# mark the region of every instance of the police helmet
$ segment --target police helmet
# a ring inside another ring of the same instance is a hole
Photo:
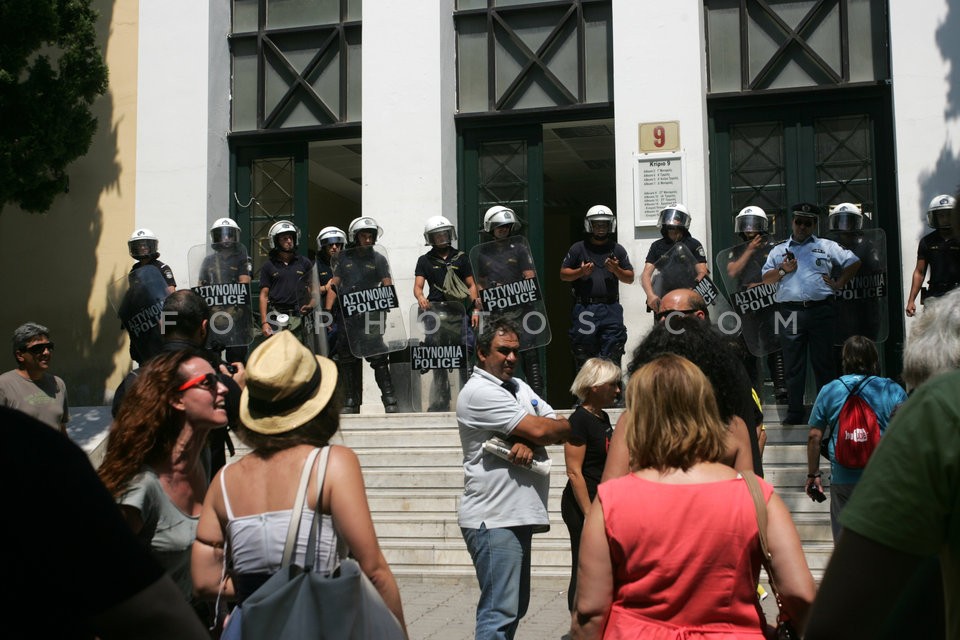
[[[616,217],[610,208],[604,205],[593,205],[586,213],[584,221],[584,230],[588,233],[593,234],[593,222],[609,222],[609,233],[616,232]]]
[[[220,218],[215,221],[210,229],[211,240],[214,248],[228,248],[238,243],[240,235],[240,228],[238,224],[230,218]]]
[[[687,231],[689,228],[691,217],[684,204],[677,203],[660,211],[657,224],[661,231],[661,235],[665,236],[667,231],[671,229],[679,229]]]
[[[863,229],[863,215],[859,206],[851,203],[841,203],[832,208],[828,217],[828,230],[836,232],[854,232]]]
[[[155,257],[159,255],[158,250],[158,238],[152,231],[146,228],[142,228],[135,230],[128,241],[128,247],[131,257],[137,260],[148,257]]]
[[[457,239],[456,231],[452,223],[445,216],[431,216],[425,223],[423,236],[427,246],[443,246],[452,245]],[[432,237],[439,232],[445,232],[448,234],[446,243],[437,245]]]
[[[292,223],[286,220],[281,220],[273,224],[268,231],[268,235],[271,249],[280,249],[279,244],[277,242],[277,237],[285,233],[294,233],[294,244],[291,250],[295,250],[299,244],[300,232],[298,228]]]
[[[509,208],[501,205],[497,205],[487,209],[484,215],[483,226],[483,230],[492,235],[495,228],[506,225],[511,225],[511,234],[516,234],[520,229],[520,222],[515,212]]]
[[[338,227],[332,226],[327,226],[320,231],[316,239],[317,249],[322,251],[323,247],[332,244],[337,244],[346,245],[346,233]]]
[[[927,222],[930,227],[937,229],[950,228],[951,224],[950,219],[951,212],[957,203],[953,196],[946,194],[942,194],[933,198],[929,205],[927,213]]]
[[[768,229],[768,219],[764,210],[757,206],[747,206],[738,213],[735,219],[735,233],[742,234],[750,232],[762,233],[766,233]]]
[[[378,224],[376,220],[370,217],[360,217],[353,220],[348,227],[348,236],[352,243],[357,243],[357,234],[361,231],[370,231],[374,234],[374,243],[384,234],[383,229]]]

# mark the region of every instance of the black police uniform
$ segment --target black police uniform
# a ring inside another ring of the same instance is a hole
[[[939,297],[960,285],[960,241],[957,237],[944,238],[938,229],[920,239],[918,247],[918,258],[926,261],[929,271],[929,278],[926,290],[921,290],[921,303],[928,298]]]

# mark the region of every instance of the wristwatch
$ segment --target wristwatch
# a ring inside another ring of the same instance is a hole
[[[787,273],[782,267],[778,269],[778,272],[781,279],[784,278]]]

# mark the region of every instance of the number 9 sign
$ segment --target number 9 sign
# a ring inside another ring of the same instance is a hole
[[[676,120],[668,122],[644,123],[639,124],[639,149],[641,153],[675,151],[679,149],[679,124]]]

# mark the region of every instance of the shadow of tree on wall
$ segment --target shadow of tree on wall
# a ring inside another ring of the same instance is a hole
[[[113,360],[123,341],[119,320],[105,300],[96,304],[99,317],[92,317],[90,304],[98,263],[98,248],[103,230],[103,213],[99,206],[100,195],[109,191],[119,191],[118,130],[112,127],[115,97],[111,88],[90,108],[100,124],[87,155],[69,167],[70,191],[58,197],[49,213],[29,214],[8,206],[0,215],[0,253],[7,276],[3,303],[0,307],[0,339],[8,339],[16,327],[29,320],[48,326],[57,347],[51,369],[66,382],[71,407],[103,404],[105,383],[114,370]],[[112,2],[94,2],[100,14],[97,27],[98,42],[106,48],[113,11]],[[11,354],[9,364],[15,367]]]
[[[943,22],[936,31],[935,40],[943,58],[950,66],[946,79],[948,84],[947,100],[943,116],[948,122],[960,119],[960,37],[960,0],[947,0],[947,13]],[[906,215],[920,215],[925,222],[925,213],[931,199],[938,194],[945,193],[955,194],[960,186],[960,150],[956,149],[946,140],[941,149],[935,165],[931,171],[922,173],[920,179],[920,200],[915,211]]]

